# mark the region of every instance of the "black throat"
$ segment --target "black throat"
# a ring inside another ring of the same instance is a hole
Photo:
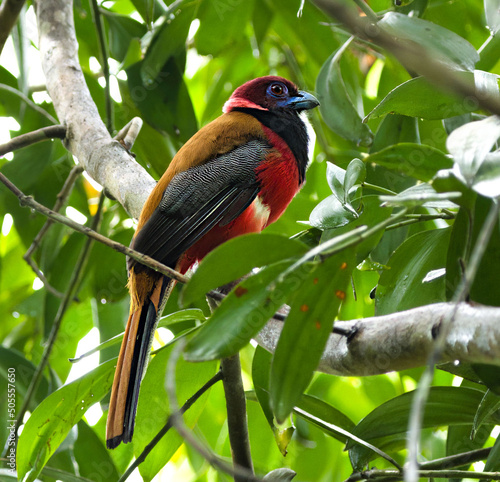
[[[302,184],[305,178],[305,174],[308,162],[308,137],[306,127],[304,123],[295,111],[283,110],[274,110],[272,111],[240,107],[236,107],[231,110],[247,113],[251,115],[282,138],[286,143],[292,152],[296,160],[299,173],[299,183]]]

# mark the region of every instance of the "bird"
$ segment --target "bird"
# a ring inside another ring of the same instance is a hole
[[[293,82],[278,76],[266,76],[251,80],[236,88],[223,107],[223,114],[203,127],[180,148],[144,204],[130,247],[182,273],[186,273],[209,252],[227,240],[246,233],[259,232],[279,218],[304,183],[308,159],[308,132],[300,113],[318,106],[319,102],[311,93],[299,90]],[[129,258],[127,264],[129,276],[130,312],[117,362],[112,388],[107,421],[106,444],[109,450],[132,440],[140,386],[148,361],[158,317],[175,281]]]

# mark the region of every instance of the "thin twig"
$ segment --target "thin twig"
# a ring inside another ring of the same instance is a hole
[[[177,343],[173,350],[167,365],[166,383],[165,384],[172,413],[171,417],[173,425],[181,437],[188,443],[212,466],[230,475],[235,478],[240,476],[242,480],[251,482],[262,480],[251,472],[238,466],[232,467],[216,455],[212,450],[201,443],[194,435],[191,430],[187,427],[179,410],[176,393],[176,383],[175,379],[177,362],[185,346],[187,340],[183,339]]]
[[[4,0],[0,6],[0,53],[2,52],[3,48],[8,37],[11,31],[14,26],[26,0]]]
[[[70,305],[73,300],[78,288],[90,254],[92,243],[92,239],[88,238],[81,251],[75,266],[64,297],[60,304],[51,329],[44,351],[41,361],[38,365],[28,388],[21,408],[18,414],[18,424],[15,431],[18,431],[22,423],[25,414],[42,378],[44,370],[47,364],[59,332],[60,327],[65,314]],[[96,214],[93,219],[92,224],[93,230],[98,229],[100,224],[103,204],[105,197],[101,195],[99,207]]]
[[[55,289],[49,282],[32,257],[33,252],[38,248],[43,237],[54,222],[54,220],[48,218],[34,239],[32,243],[23,257],[24,259],[43,283],[48,292],[59,298],[63,298],[64,294]],[[76,165],[71,170],[61,190],[58,194],[53,209],[55,212],[59,212],[60,210],[65,204],[72,190],[74,183],[83,170],[82,166]]]
[[[500,480],[500,472],[477,472],[462,470],[418,470],[418,478],[426,478],[430,479],[435,478],[444,478],[453,479],[451,478],[463,479],[467,478],[485,480]],[[372,469],[367,471],[357,472],[351,475],[345,482],[356,482],[364,480],[382,479],[399,480],[403,479],[404,474],[400,471],[391,469],[385,470]]]
[[[52,124],[57,125],[59,124],[57,120],[45,110],[35,103],[24,94],[18,90],[8,85],[0,83],[0,90],[4,90],[9,92],[17,96],[31,108],[49,120]]]
[[[459,304],[466,299],[476,275],[479,265],[482,260],[495,226],[498,220],[500,205],[497,200],[492,200],[492,205],[485,221],[479,233],[463,277],[455,292],[452,300],[454,307],[449,316],[441,320],[438,333],[433,350],[429,358],[427,366],[420,380],[411,408],[409,424],[407,467],[404,478],[408,482],[417,482],[419,477],[417,457],[421,430],[425,406],[427,400],[434,371],[434,366],[440,359],[448,333],[457,313]]]
[[[419,469],[431,470],[444,469],[448,469],[484,460],[488,457],[493,447],[487,447],[449,456],[424,462],[419,465]]]
[[[55,125],[53,126],[44,127],[36,130],[13,138],[5,144],[0,145],[0,157],[8,153],[31,145],[43,141],[54,139],[64,139],[66,135],[66,128],[61,125]]]
[[[448,220],[455,219],[456,215],[453,213],[440,213],[436,214],[420,214],[406,215],[406,219],[394,224],[389,225],[386,230],[394,229],[406,226],[420,222],[430,221],[440,219]]]
[[[143,463],[148,455],[173,426],[172,417],[172,413],[168,418],[166,423],[154,438],[146,446],[139,456],[134,461],[128,468],[126,472],[120,478],[117,482],[124,482],[141,463]],[[180,416],[184,413],[207,391],[216,383],[222,380],[222,371],[220,370],[194,394],[186,401],[177,414]]]
[[[108,60],[109,57],[108,46],[105,38],[103,20],[96,0],[90,0],[94,25],[96,26],[97,36],[101,59],[101,64],[105,81],[104,93],[105,95],[106,119],[106,126],[109,133],[112,133],[113,129],[113,105],[110,93],[110,74]]]
[[[34,200],[31,196],[27,196],[21,191],[2,173],[0,173],[0,181],[12,192],[19,198],[21,205],[31,208],[47,217],[67,226],[78,232],[83,234],[96,241],[100,242],[125,255],[161,273],[170,278],[182,283],[186,283],[189,278],[166,266],[150,257],[121,244],[106,237],[86,226],[80,224],[59,213],[53,211]]]
[[[314,423],[314,424],[327,430],[334,431],[341,434],[350,440],[370,449],[375,453],[389,462],[400,471],[404,470],[395,460],[386,453],[377,447],[340,427],[319,418],[298,407],[294,407],[293,411],[310,422]]]

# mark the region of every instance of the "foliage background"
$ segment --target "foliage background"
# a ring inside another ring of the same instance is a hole
[[[364,188],[362,206],[358,186],[345,199],[357,213],[369,211],[372,221],[386,218],[374,196],[384,188],[395,193],[432,178],[438,171],[452,166],[445,144],[452,129],[485,115],[462,99],[452,98],[423,85],[381,100],[413,76],[397,60],[362,42],[351,42],[340,58],[330,58],[349,38],[341,27],[307,1],[298,17],[299,2],[284,0],[219,0],[181,1],[167,7],[162,1],[103,1],[100,8],[108,48],[113,102],[107,108],[101,57],[91,5],[77,0],[74,7],[80,61],[90,90],[103,118],[114,131],[137,115],[146,121],[133,150],[138,160],[156,179],[162,174],[178,148],[201,126],[218,116],[232,90],[249,78],[278,73],[319,94],[323,107],[309,116],[317,138],[306,184],[282,218],[266,231],[291,237],[309,226],[297,223],[311,219],[316,228],[308,232],[312,244],[353,227],[354,217],[335,200],[343,194],[327,174],[327,161],[345,169],[354,157],[366,160],[366,181],[379,188]],[[133,443],[110,452],[104,446],[105,419],[112,364],[120,346],[115,343],[80,364],[93,371],[67,393],[61,415],[71,414],[62,426],[41,401],[75,376],[68,359],[75,356],[80,340],[96,345],[122,332],[128,308],[124,257],[102,245],[93,245],[78,283],[77,299],[68,309],[42,381],[28,408],[42,421],[51,419],[61,442],[54,455],[45,443],[51,436],[34,429],[19,448],[18,467],[25,472],[38,456],[51,457],[40,476],[41,480],[116,480],[159,428],[167,412],[163,383],[170,347],[160,351],[151,364],[141,392],[137,429]],[[386,231],[358,261],[370,254],[369,260],[352,274],[357,297],[348,288],[338,316],[345,320],[387,313],[450,299],[460,277],[456,261],[466,257],[496,193],[479,197],[472,183],[465,187],[460,212],[457,206],[410,207],[417,222]],[[60,305],[60,299],[47,292],[22,258],[45,220],[21,206],[12,194],[0,187],[2,230],[0,241],[0,339],[0,362],[6,385],[8,368],[15,366],[18,410]],[[376,409],[370,441],[376,441],[402,465],[409,404],[399,397],[417,386],[422,368],[366,378],[315,375],[306,392],[324,402],[314,409],[323,418],[350,429]],[[254,396],[247,404],[253,460],[259,474],[280,467],[291,467],[302,481],[343,480],[352,473],[355,454],[343,451],[345,441],[294,415],[295,431],[283,457],[263,410]],[[444,28],[420,41],[442,53],[443,38],[464,39],[474,48],[459,43],[453,50],[455,66],[500,74],[495,38],[489,36],[500,24],[493,1],[463,0],[415,0],[399,7],[386,0],[372,0],[368,5],[380,15],[390,11],[422,18]],[[422,436],[421,456],[428,460],[493,444],[498,434],[494,409],[482,425],[473,419],[486,387],[437,370],[432,383],[437,387],[473,387],[454,392],[437,391]],[[18,121],[18,135],[52,123],[19,96],[21,92],[55,118],[51,102],[31,72],[38,72],[31,5],[13,34],[13,42],[0,59],[0,115]],[[75,162],[58,140],[28,147],[0,160],[1,171],[26,193],[50,207]],[[150,480],[160,471],[159,480],[228,480],[172,434],[141,468],[139,479]],[[53,225],[34,257],[53,288],[65,292],[86,239],[64,227]],[[219,454],[230,457],[222,388],[219,383],[189,414],[196,433]],[[475,301],[498,306],[499,235],[497,226],[470,297]],[[119,204],[104,200],[100,233],[127,245],[134,231],[128,216]],[[66,215],[82,214],[89,224],[97,210],[99,193],[86,177],[79,177],[68,201]],[[193,364],[181,361],[177,369],[180,404],[216,371],[216,363]],[[269,359],[249,344],[241,352],[245,383],[250,391]],[[192,327],[199,311],[170,318],[173,335]],[[428,272],[447,268],[447,274],[422,285],[422,280]],[[166,313],[179,311],[176,293],[169,302]],[[1,388],[0,413],[7,413],[7,394]],[[99,408],[83,396],[85,389],[101,400]],[[488,459],[487,470],[499,470],[499,458]],[[492,408],[498,406],[498,397],[488,391]],[[8,436],[6,424],[0,424],[0,440]],[[162,330],[158,347],[172,336]],[[360,119],[377,107],[377,111],[362,125]],[[379,458],[374,463],[379,469],[390,466]],[[473,441],[468,436],[473,425],[478,431]],[[445,184],[444,191],[454,191],[457,184]],[[80,411],[94,405],[79,422]],[[375,301],[369,295],[378,282]],[[403,412],[400,418],[395,415],[395,406]],[[394,406],[381,406],[394,398]]]

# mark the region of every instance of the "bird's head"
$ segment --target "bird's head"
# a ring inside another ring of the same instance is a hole
[[[313,95],[305,91],[301,91],[290,81],[284,78],[276,76],[266,76],[251,80],[236,89],[224,106],[223,111],[228,112],[236,108],[249,108],[272,111],[281,110],[286,110],[299,112],[317,107],[320,103]]]

